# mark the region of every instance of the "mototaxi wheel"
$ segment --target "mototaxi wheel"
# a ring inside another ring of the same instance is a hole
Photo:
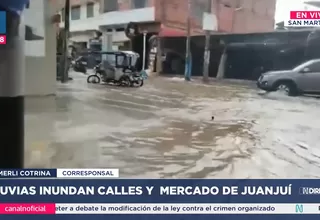
[[[142,79],[138,80],[133,83],[134,85],[134,86],[138,87],[142,87],[144,85],[144,81],[145,80]]]
[[[99,84],[101,80],[100,77],[94,74],[87,77],[87,83],[94,84]]]
[[[131,81],[129,76],[125,76],[121,77],[119,81],[120,81],[120,85],[129,87],[133,86],[133,83]]]

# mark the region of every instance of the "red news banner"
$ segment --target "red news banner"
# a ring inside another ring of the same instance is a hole
[[[290,19],[297,20],[303,20],[301,19],[309,20],[313,20],[313,19],[317,20],[319,19],[320,21],[320,11],[290,11]]]
[[[6,35],[0,35],[0,45],[6,44],[7,39],[6,41]]]

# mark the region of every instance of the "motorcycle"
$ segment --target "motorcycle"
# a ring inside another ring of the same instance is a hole
[[[86,74],[87,70],[87,62],[86,62],[84,57],[81,56],[76,59],[72,61],[71,60],[71,64],[72,66],[74,71],[76,72],[80,72]]]
[[[132,82],[130,78],[130,75],[124,74],[126,73],[123,74],[119,77],[112,77],[113,74],[107,74],[111,72],[111,70],[103,70],[101,67],[101,63],[94,67],[94,71],[95,73],[91,75],[87,78],[87,83],[99,84],[102,80],[102,82],[110,84],[111,83],[118,86],[132,86]]]
[[[135,67],[139,55],[131,51],[116,51],[118,52],[110,51],[111,52],[105,51],[107,52],[101,52],[101,55],[107,55],[108,59],[103,61],[103,62],[94,67],[94,74],[90,75],[87,79],[87,83],[100,83],[101,81],[105,83],[111,83],[115,85],[133,87],[137,86],[141,87],[144,83],[144,81],[147,77],[146,71],[136,72]]]

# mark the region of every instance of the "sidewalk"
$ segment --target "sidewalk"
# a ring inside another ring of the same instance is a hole
[[[84,93],[82,92],[88,89],[82,85],[86,85],[82,80],[76,79],[65,85],[57,83],[57,92],[56,96],[38,97],[27,97],[25,102],[26,106],[25,121],[25,128],[26,167],[67,167],[71,164],[77,165],[77,160],[83,160],[86,154],[90,155],[89,148],[79,155],[73,152],[79,152],[73,149],[75,148],[81,148],[81,143],[78,144],[64,143],[69,136],[70,140],[77,132],[81,136],[84,131],[80,130],[81,125],[89,124],[88,114],[91,114],[86,110],[90,107],[85,103],[78,100],[76,96]],[[91,112],[95,115],[94,111]]]
[[[201,84],[206,84],[213,85],[216,83],[223,84],[227,84],[232,85],[232,84],[236,85],[240,85],[245,86],[252,87],[256,88],[256,82],[254,81],[249,80],[233,79],[219,79],[211,77],[210,76],[208,84],[203,82],[203,77],[201,76],[194,76],[191,78],[191,82],[193,82]],[[156,77],[161,77],[171,79],[169,78],[184,81],[184,76],[182,75],[160,74],[162,75],[160,75]]]

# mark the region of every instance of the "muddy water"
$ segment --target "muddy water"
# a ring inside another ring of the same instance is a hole
[[[148,178],[305,178],[320,178],[320,133],[319,100],[305,97],[292,98],[276,94],[259,94],[255,87],[216,83],[212,85],[202,85],[198,83],[187,83],[177,79],[158,78],[149,80],[145,86],[137,89],[87,85],[84,78],[76,76],[74,81],[68,85],[59,87],[58,96],[48,104],[45,100],[28,100],[26,120],[26,158],[28,167],[96,167],[119,168],[122,177]]]

